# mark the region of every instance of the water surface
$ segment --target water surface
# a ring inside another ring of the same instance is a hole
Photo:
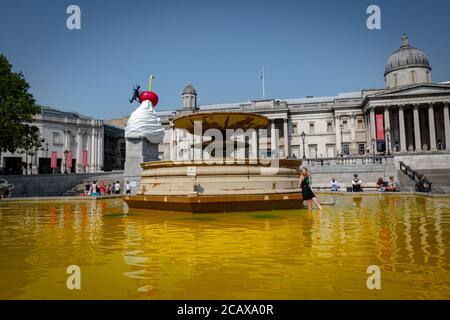
[[[429,198],[413,196],[367,196],[336,196],[336,204],[324,207],[323,212],[302,210],[199,215],[155,213],[130,209],[119,199],[70,202],[0,202],[0,298],[7,299],[270,299],[450,299],[450,199]],[[368,275],[366,271],[369,264],[381,267],[381,290],[368,290],[366,284]],[[66,268],[70,265],[78,265],[81,269],[81,290],[68,290]],[[323,201],[329,201],[331,196],[323,195]]]

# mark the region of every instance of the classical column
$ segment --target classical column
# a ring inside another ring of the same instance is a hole
[[[251,151],[250,158],[255,159],[259,158],[258,157],[258,143],[257,134],[257,130],[253,130],[251,140],[252,140],[251,145]]]
[[[288,122],[288,118],[284,119],[284,125],[283,129],[284,133],[284,158],[288,158],[290,154],[289,153],[289,139]]]
[[[419,117],[418,104],[414,104],[413,114],[414,118],[414,124],[415,144],[415,151],[419,151],[422,150],[421,142],[420,125]]]
[[[69,148],[69,142],[68,138],[69,134],[69,130],[65,129],[64,132],[64,149],[62,155],[62,162],[61,160],[62,165],[61,172],[64,173],[65,173],[67,169],[66,156],[67,158],[65,151],[67,150],[68,152]]]
[[[174,142],[174,129],[172,124],[171,122],[169,129],[169,160],[174,160],[173,154]]]
[[[402,104],[399,108],[399,123],[400,143],[400,151],[403,152],[407,152],[406,141],[405,130],[404,111],[404,107]]]
[[[340,156],[339,155],[341,152],[341,148],[342,148],[341,144],[341,140],[340,123],[340,117],[339,115],[335,115],[335,130],[336,148],[336,156]]]
[[[356,145],[356,135],[355,114],[351,113],[350,116],[350,121],[351,139],[351,146],[352,152],[353,154],[357,154],[358,152]]]
[[[271,122],[271,158],[278,158],[278,157],[277,138],[275,124],[275,119],[272,119]]]
[[[95,127],[90,131],[92,131],[91,138],[91,153],[90,160],[91,172],[95,172],[96,170],[95,163],[96,149],[95,145],[96,137]]]
[[[189,160],[193,160],[194,158],[194,150],[193,146],[194,140],[194,136],[193,134],[189,134]]]
[[[450,126],[449,111],[449,107],[448,103],[445,103],[443,112],[444,114],[444,120],[445,136],[445,140],[446,150],[449,151],[450,151]]]
[[[375,111],[373,106],[370,110],[370,121],[369,119],[370,125],[370,133],[371,131],[370,138],[370,142],[372,146],[372,139],[376,139],[376,128]]]
[[[104,165],[104,159],[103,161],[104,155],[104,128],[102,123],[100,122],[101,123],[101,127],[99,129],[99,152],[98,150],[99,155],[99,159],[98,163],[99,165],[98,169],[101,170],[103,169]]]
[[[391,130],[390,131],[390,135],[389,140],[388,142],[387,137],[385,137],[386,145],[386,150],[392,150],[391,146],[392,142],[392,134],[391,134],[393,131],[390,125],[390,114],[389,109],[386,105],[384,111],[384,124],[385,134],[387,129]]]
[[[179,129],[175,129],[176,140],[175,151],[174,149],[175,154],[174,159],[177,160],[179,159],[180,145],[180,134]]]
[[[430,151],[435,151],[437,150],[436,145],[436,133],[435,128],[434,111],[433,104],[429,104],[428,111],[429,125],[430,145]]]
[[[76,159],[77,167],[75,168],[77,173],[82,172],[82,154],[83,156],[82,149],[82,134],[81,129],[78,129],[77,134],[77,148]]]

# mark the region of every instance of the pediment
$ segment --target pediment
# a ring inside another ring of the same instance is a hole
[[[450,85],[423,84],[417,85],[400,88],[392,89],[383,91],[368,97],[384,98],[400,96],[404,97],[405,96],[415,96],[415,95],[419,96],[431,94],[432,95],[439,95],[441,94],[446,95],[450,94]]]

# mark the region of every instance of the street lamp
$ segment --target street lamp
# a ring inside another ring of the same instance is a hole
[[[387,154],[388,156],[391,155],[390,150],[390,135],[391,131],[388,126],[388,128],[385,129],[385,136],[386,140]]]
[[[375,138],[372,138],[371,143],[372,141],[373,152],[373,156],[375,156],[375,145],[376,141]]]
[[[64,168],[64,172],[66,175],[67,171],[67,156],[69,152],[70,151],[66,150],[64,152],[65,161]]]
[[[305,135],[304,131],[302,131],[301,136],[303,147],[303,159],[305,159],[306,158],[305,153],[305,141],[306,133]]]

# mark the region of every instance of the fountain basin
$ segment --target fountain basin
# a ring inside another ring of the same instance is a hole
[[[189,212],[194,213],[206,213],[287,209],[297,209],[302,207],[302,197],[298,184],[299,168],[302,160],[288,160],[282,159],[274,161],[257,159],[225,159],[220,163],[206,160],[196,161],[170,161],[148,162],[140,164],[143,170],[139,189],[136,195],[125,195],[123,199],[131,208],[146,209],[160,211]]]

